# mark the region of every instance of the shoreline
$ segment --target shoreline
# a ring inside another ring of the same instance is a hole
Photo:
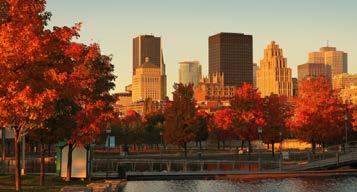
[[[311,171],[307,171],[285,172],[274,172],[264,173],[242,174],[234,174],[220,175],[215,177],[215,180],[225,180],[242,182],[253,181],[268,179],[276,179],[297,178],[318,178],[322,177],[347,176],[356,176],[357,178],[357,169],[348,169],[344,170],[333,170]]]

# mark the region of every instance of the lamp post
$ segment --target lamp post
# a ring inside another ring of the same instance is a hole
[[[160,160],[162,158],[162,154],[163,142],[163,133],[161,130],[159,134],[160,134],[160,141],[161,147],[159,148],[160,150]]]
[[[279,161],[279,168],[281,172],[282,168],[282,163],[283,159],[282,152],[282,132],[281,131],[279,132],[280,142],[279,149],[280,153],[279,151],[280,155],[278,156],[280,156]]]
[[[261,170],[261,149],[259,149],[258,158],[258,168],[260,172]],[[262,131],[263,133],[262,127],[258,127],[258,133],[259,139],[259,143],[262,143]]]
[[[107,163],[106,170],[106,178],[108,178],[109,162],[109,155],[108,157],[109,153],[110,139],[111,128],[110,130],[109,126],[106,130],[107,136],[106,142],[107,156],[107,161],[106,165]]]
[[[345,147],[343,148],[346,148],[348,144],[348,126],[347,125],[348,117],[347,112],[344,116],[345,130]]]

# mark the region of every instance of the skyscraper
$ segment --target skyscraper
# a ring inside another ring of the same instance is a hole
[[[327,78],[327,79],[331,79],[331,67],[332,66],[321,63],[304,63],[306,64],[298,65],[298,79],[301,80],[302,80],[309,77],[316,77],[323,76]]]
[[[309,59],[308,63],[321,63],[326,64],[331,66],[331,78],[335,75],[348,72],[348,60],[347,53],[346,53],[342,51],[337,51],[335,47],[330,47],[326,46],[328,47],[322,47],[319,52],[313,52],[309,53]]]
[[[135,69],[136,71],[132,81],[132,101],[134,102],[143,101],[147,99],[151,99],[155,101],[160,101],[164,99],[161,87],[162,85],[162,77],[160,67],[152,63],[148,57],[146,57],[145,63],[142,64]]]
[[[283,57],[283,52],[279,45],[272,41],[266,48],[264,51],[264,57],[260,62],[260,66],[257,72],[257,87],[261,93],[262,96],[268,96],[273,93],[273,94],[277,94],[287,96],[293,96],[293,87],[291,69],[287,65],[287,59]]]
[[[156,37],[152,35],[141,35],[139,36],[134,38],[133,41],[133,74],[135,74],[135,70],[136,68],[144,63],[146,57],[150,58],[151,63],[159,67],[160,67],[163,58],[162,57],[161,39],[160,37]]]
[[[253,45],[252,47],[253,37],[250,35],[246,35],[239,33],[219,33],[209,37],[209,75],[224,73],[224,84],[232,86],[241,86],[244,82],[253,84]]]
[[[133,41],[133,80],[136,73],[136,69],[141,66],[148,60],[150,60],[150,64],[158,67],[160,72],[160,87],[158,87],[160,90],[160,98],[164,99],[166,96],[167,85],[166,80],[165,64],[164,61],[162,48],[161,43],[161,37],[156,37],[152,35],[141,35],[139,36],[134,38]],[[134,91],[133,89],[133,98],[134,96]]]
[[[186,84],[193,83],[196,87],[202,75],[202,71],[200,63],[197,61],[185,61],[179,63],[179,82],[183,84]]]

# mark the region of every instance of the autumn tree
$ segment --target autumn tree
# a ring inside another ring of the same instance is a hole
[[[324,145],[328,142],[334,142],[342,140],[344,133],[344,117],[347,112],[345,106],[337,94],[331,88],[329,80],[323,77],[316,78],[312,78],[300,81],[299,84],[299,94],[295,102],[295,107],[293,116],[290,123],[292,130],[296,137],[305,141],[312,143],[312,151],[314,154],[315,150],[316,144],[320,144]]]
[[[264,125],[264,117],[263,113],[262,100],[259,93],[256,88],[255,88],[250,84],[244,83],[241,87],[237,89],[235,96],[230,100],[231,108],[235,111],[236,117],[236,124],[235,126],[239,135],[240,139],[248,142],[249,155],[251,151],[251,140],[257,139],[258,135],[257,128]]]
[[[187,157],[187,143],[194,140],[196,131],[195,130],[195,116],[196,110],[195,105],[195,101],[193,97],[193,84],[185,85],[181,84],[175,84],[174,87],[175,91],[173,93],[173,101],[166,106],[164,114],[165,116],[164,131],[165,142],[175,144],[184,148],[185,153],[185,157]]]
[[[74,120],[76,126],[69,139],[67,139],[68,149],[67,175],[66,180],[69,181],[71,177],[72,153],[73,149],[77,146],[80,145],[84,146],[93,143],[95,139],[99,137],[101,133],[107,129],[110,121],[118,114],[114,114],[113,104],[116,98],[108,92],[115,87],[114,81],[116,77],[113,75],[114,67],[111,63],[111,56],[102,55],[98,45],[94,44],[87,46],[83,44],[71,43],[66,52],[66,56],[70,58],[74,65],[68,76],[66,83],[69,85],[63,88],[70,88],[72,89],[62,92],[67,93],[71,93],[69,98],[71,98],[80,108],[78,112],[74,115]]]
[[[229,108],[226,108],[215,112],[213,116],[213,121],[211,124],[210,129],[210,133],[211,137],[213,136],[218,142],[218,148],[219,146],[219,142],[222,141],[223,143],[223,149],[225,146],[225,142],[226,140],[230,140],[234,138],[238,138],[240,136],[236,135],[238,134],[237,129],[235,129],[235,123],[237,116],[234,110],[233,110]]]
[[[263,141],[269,145],[270,143],[272,146],[272,156],[274,157],[275,153],[274,143],[281,142],[285,135],[287,135],[287,123],[290,117],[292,112],[291,113],[292,108],[288,101],[286,96],[280,96],[276,94],[272,94],[263,99],[264,115],[265,124],[263,127]]]
[[[57,86],[60,82],[51,75],[50,71],[53,70],[52,60],[53,48],[52,39],[55,38],[52,31],[46,30],[44,27],[49,15],[45,10],[45,1],[39,0],[6,0],[6,9],[0,8],[6,11],[2,17],[0,28],[0,75],[2,79],[0,83],[0,121],[2,126],[10,126],[14,130],[15,142],[15,167],[16,191],[20,191],[21,186],[20,167],[20,141],[23,136],[32,130],[36,129],[43,128],[43,122],[53,114],[54,110],[54,104],[57,100],[58,94]]]
[[[195,129],[196,133],[195,134],[195,141],[198,142],[199,146],[199,149],[202,150],[202,141],[203,141],[207,140],[208,136],[208,128],[209,118],[210,118],[208,113],[202,110],[198,110],[195,115],[195,123],[196,121]]]
[[[163,134],[163,130],[164,116],[162,112],[158,111],[157,112],[153,112],[145,115],[144,120],[144,134],[143,132],[144,138],[144,143],[153,145],[154,144],[160,144],[161,140],[161,135],[159,134]]]

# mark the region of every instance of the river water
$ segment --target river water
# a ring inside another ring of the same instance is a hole
[[[240,192],[357,192],[357,177],[339,177],[335,178],[291,178],[279,180],[275,180],[271,179],[246,182],[235,182],[219,180],[195,180],[173,181],[129,181],[124,189],[124,192],[227,192],[231,191]]]

